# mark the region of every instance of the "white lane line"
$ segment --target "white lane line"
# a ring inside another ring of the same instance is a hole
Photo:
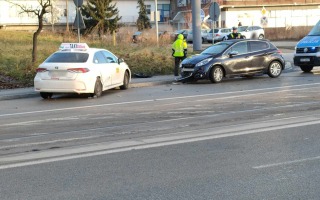
[[[288,122],[279,120],[279,123],[283,123],[273,127],[259,126],[245,126],[243,130],[239,130],[239,127],[233,127],[226,130],[225,128],[219,130],[215,129],[211,130],[199,130],[196,134],[194,130],[190,131],[186,131],[177,133],[158,136],[154,136],[145,138],[133,139],[122,141],[108,142],[88,145],[72,148],[66,148],[54,150],[49,150],[40,152],[25,154],[12,155],[8,157],[2,157],[0,160],[1,164],[0,169],[4,169],[20,167],[54,162],[89,157],[100,155],[104,155],[113,153],[122,152],[140,149],[145,149],[164,146],[188,143],[221,138],[258,133],[263,132],[310,125],[320,124],[320,119],[311,118],[307,121],[287,124]]]
[[[20,115],[33,114],[51,112],[70,110],[82,109],[91,108],[103,107],[107,106],[122,105],[139,103],[143,103],[157,101],[163,101],[180,99],[195,98],[210,96],[226,95],[235,94],[240,94],[240,95],[228,97],[218,97],[214,99],[218,99],[237,98],[239,98],[237,97],[252,95],[258,95],[271,93],[268,91],[269,92],[264,92],[249,94],[245,94],[241,95],[242,93],[253,92],[269,90],[273,90],[272,93],[279,92],[295,91],[300,90],[313,89],[312,87],[302,88],[293,88],[294,87],[311,86],[315,86],[320,85],[320,83],[312,83],[314,84],[309,84],[297,85],[287,86],[268,88],[258,89],[248,90],[238,91],[219,93],[208,94],[198,95],[194,95],[178,97],[163,98],[157,99],[153,99],[136,101],[126,102],[112,103],[96,105],[84,106],[71,107],[56,109],[25,112],[16,113],[2,114],[0,116],[1,117]],[[283,89],[285,88],[292,88],[294,89]]]
[[[316,156],[318,157],[313,157],[302,159],[290,161],[275,163],[263,165],[257,166],[252,167],[255,169],[260,169],[274,167],[285,165],[295,164],[297,163],[301,163],[309,161],[320,160],[320,156]]]

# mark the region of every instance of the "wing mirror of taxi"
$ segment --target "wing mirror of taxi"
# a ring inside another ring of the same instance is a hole
[[[119,64],[125,61],[124,60],[123,58],[119,58],[118,60],[118,64]]]
[[[238,54],[238,52],[236,51],[230,51],[232,52],[228,53],[229,57],[232,57]]]

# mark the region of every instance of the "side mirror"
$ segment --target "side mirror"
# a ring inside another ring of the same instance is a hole
[[[230,51],[232,52],[228,53],[229,57],[232,57],[238,54],[238,51]]]
[[[118,64],[122,63],[123,61],[124,63],[124,59],[120,58],[118,60]]]

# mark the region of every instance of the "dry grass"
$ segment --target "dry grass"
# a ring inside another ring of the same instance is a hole
[[[0,74],[12,77],[21,82],[32,83],[36,67],[42,62],[51,54],[56,51],[62,42],[78,42],[78,38],[76,34],[73,33],[65,34],[54,33],[43,31],[38,38],[37,62],[33,66],[31,61],[32,45],[32,41],[33,33],[29,32],[9,31],[0,31],[0,46],[2,47],[0,53]],[[161,38],[157,46],[156,37],[152,37],[153,32],[149,32],[150,36],[146,41],[136,44],[132,43],[132,37],[133,31],[128,30],[124,30],[116,34],[115,36],[111,35],[103,36],[100,40],[98,37],[90,35],[85,37],[80,37],[81,42],[86,43],[91,47],[104,48],[109,50],[119,57],[124,58],[124,59],[131,69],[133,73],[162,74],[168,74],[173,73],[173,64],[171,55],[170,38]]]
[[[173,73],[173,60],[171,56],[171,48],[172,38],[168,35],[161,36],[157,45],[156,33],[152,30],[148,31],[144,31],[144,40],[136,44],[132,42],[132,36],[135,30],[131,28],[123,28],[114,35],[109,34],[100,38],[94,35],[89,35],[85,37],[81,37],[81,42],[85,42],[91,47],[105,48],[109,50],[119,57],[124,58],[126,62],[134,73],[142,73],[156,75]],[[0,75],[5,75],[13,78],[21,82],[27,83],[29,85],[33,83],[33,78],[35,74],[35,70],[39,64],[45,60],[49,55],[56,51],[62,42],[78,42],[78,36],[74,33],[55,33],[43,31],[38,38],[38,48],[37,55],[38,61],[33,65],[31,61],[32,45],[33,32],[0,30],[0,44],[1,48],[0,53]],[[299,40],[307,34],[312,27],[292,27],[288,28],[265,28],[265,34],[267,39],[272,40]],[[193,53],[190,48],[189,55]]]

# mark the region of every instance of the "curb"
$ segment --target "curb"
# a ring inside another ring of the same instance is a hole
[[[18,92],[10,94],[4,94],[2,96],[0,91],[0,101],[3,100],[8,100],[25,98],[29,98],[39,96],[39,92],[36,92],[32,90],[31,90],[27,92],[23,92],[19,93]],[[155,86],[169,84],[173,84],[171,83],[175,81],[173,80],[168,80],[164,81],[143,82],[135,83],[130,83],[129,88],[137,88]]]

